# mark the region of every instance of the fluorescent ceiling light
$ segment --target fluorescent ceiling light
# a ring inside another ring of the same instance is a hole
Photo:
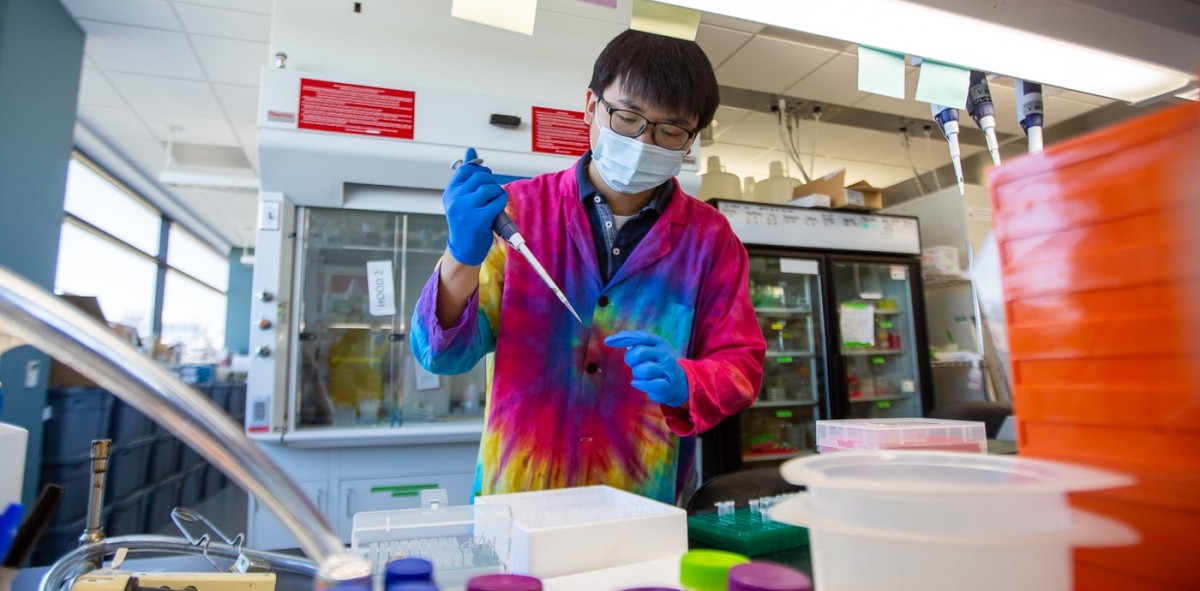
[[[527,35],[533,35],[537,8],[537,0],[452,0],[451,16],[457,18],[495,27]]]
[[[158,179],[163,185],[174,188],[207,190],[233,192],[257,193],[259,186],[259,178],[252,176],[226,175],[203,173],[195,173],[167,170],[160,173]]]
[[[1191,74],[1103,51],[900,0],[693,0],[658,0],[665,3],[791,29],[930,59],[969,68],[1129,102],[1137,102],[1167,94],[1187,86],[1193,79]]]

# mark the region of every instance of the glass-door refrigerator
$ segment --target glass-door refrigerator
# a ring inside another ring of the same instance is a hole
[[[840,210],[811,209],[718,199],[708,202],[723,213],[748,250],[750,292],[767,345],[763,384],[755,404],[701,436],[701,480],[735,470],[775,465],[793,457],[817,452],[815,421],[827,418],[923,417],[932,401],[920,268],[920,245],[917,219]]]

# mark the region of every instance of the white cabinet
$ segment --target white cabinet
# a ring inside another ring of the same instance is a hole
[[[286,530],[280,520],[254,497],[250,497],[248,513],[248,546],[258,549],[278,549],[299,547],[296,538]],[[328,519],[329,515],[328,506],[330,500],[327,481],[297,482],[305,494]]]
[[[334,448],[295,447],[273,443],[259,443],[263,451],[297,482],[334,528],[344,544],[349,544],[354,514],[358,512],[415,508],[419,505],[419,491],[426,488],[446,489],[449,505],[466,505],[472,501],[475,465],[478,452],[479,433],[463,434],[462,441],[450,441],[431,444],[398,444],[378,445],[378,435],[368,428],[356,445]],[[268,509],[251,498],[248,514],[248,545],[257,549],[272,550],[297,548],[297,541]]]

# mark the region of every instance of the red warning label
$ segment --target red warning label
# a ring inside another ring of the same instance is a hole
[[[380,136],[412,140],[414,136],[415,102],[415,92],[410,91],[308,79],[301,79],[298,128],[333,132]]]
[[[584,122],[584,112],[545,108],[534,106],[532,110],[532,151],[536,152],[575,156],[581,155],[590,148],[588,124]]]

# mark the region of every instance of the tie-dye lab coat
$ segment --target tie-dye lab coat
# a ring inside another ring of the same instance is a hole
[[[480,288],[455,326],[443,330],[436,319],[437,272],[427,281],[412,321],[412,348],[421,365],[434,373],[451,374],[467,371],[488,353],[494,351],[475,492],[493,494],[597,484],[604,484],[675,504],[680,437],[699,433],[753,403],[761,385],[765,343],[748,294],[748,255],[723,216],[714,208],[683,193],[678,186],[662,216],[607,285],[602,284],[590,224],[581,203],[575,168],[509,184],[509,211],[532,250],[583,318],[582,326],[561,305],[520,254],[498,240],[481,268]],[[605,346],[604,338],[621,330],[647,330],[672,343],[688,381],[689,403],[680,409],[654,403],[630,385],[631,372],[622,359],[626,350]]]

